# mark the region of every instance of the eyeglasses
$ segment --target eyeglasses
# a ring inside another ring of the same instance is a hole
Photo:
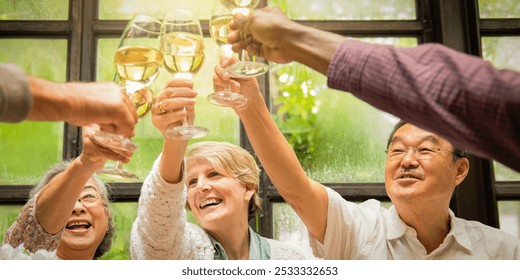
[[[81,203],[86,206],[89,205],[93,205],[97,203],[101,198],[101,197],[102,196],[95,192],[90,192],[86,193],[82,193],[78,199],[78,202]]]
[[[425,160],[431,159],[434,155],[440,152],[448,152],[454,154],[456,153],[450,150],[433,147],[426,146],[414,147],[406,147],[399,145],[392,145],[384,152],[387,153],[387,159],[392,160],[402,160],[407,154],[410,149],[414,152],[412,153],[416,159]]]

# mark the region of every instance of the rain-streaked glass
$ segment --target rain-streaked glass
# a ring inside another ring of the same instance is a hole
[[[24,1],[16,0],[2,0],[0,3],[0,20],[67,20],[69,12],[69,0],[22,0]]]
[[[0,185],[17,184],[34,184],[47,169],[62,158],[63,138],[63,122],[31,122],[27,121],[22,123],[10,124],[4,123],[0,124]],[[0,39],[0,62],[5,63],[13,63],[19,65],[27,74],[58,82],[66,81],[67,59],[67,41],[63,39]]]
[[[520,18],[520,0],[478,0],[479,8],[479,12],[480,18],[492,19],[495,18]]]
[[[389,135],[398,119],[391,115],[375,108],[345,92],[329,89],[326,85],[326,77],[300,64],[292,63],[287,65],[278,65],[272,64],[270,73],[272,112],[273,117],[295,151],[303,167],[312,179],[322,182],[383,182],[386,144]],[[418,41],[414,38],[372,38],[363,40],[372,42],[400,46],[414,46]]]
[[[520,71],[520,37],[506,36],[501,37],[482,37],[482,53],[485,60],[489,61],[496,67],[500,69],[508,69]],[[520,173],[506,167],[498,162],[494,162],[495,178],[498,181],[520,181]]]
[[[99,19],[105,20],[106,19],[129,19],[136,14],[147,14],[158,17],[161,17],[163,13],[169,10],[180,9],[189,9],[195,12],[198,18],[201,20],[210,18],[211,8],[211,3],[207,0],[194,0],[190,1],[180,0],[164,0],[146,1],[124,0],[104,0],[99,2],[99,14],[98,12]]]
[[[290,18],[298,20],[411,20],[416,19],[416,15],[415,0],[373,0],[369,1],[361,0],[353,0],[349,1],[339,0],[323,0],[319,1],[313,0],[269,0],[269,5],[275,5],[280,7]]]
[[[505,231],[519,238],[520,238],[520,201],[499,201],[498,204],[500,229]]]

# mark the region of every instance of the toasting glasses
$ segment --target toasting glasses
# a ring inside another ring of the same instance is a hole
[[[241,57],[241,61],[226,68],[231,77],[236,78],[243,78],[252,77],[264,74],[269,70],[269,66],[267,64],[259,62],[249,60],[249,56],[247,50],[243,49],[240,56]],[[232,15],[239,13],[247,17],[251,14],[252,10],[257,6],[259,0],[219,0],[220,3],[226,8],[231,11]]]
[[[159,49],[159,39],[161,28],[161,22],[147,15],[136,15],[127,24],[121,37],[119,46],[114,56],[114,61],[116,69],[115,80],[124,87],[125,92],[136,106],[137,113],[139,117],[144,116],[151,108],[153,97],[153,91],[146,87],[151,84],[157,77],[163,62],[163,55]],[[133,151],[138,147],[131,140],[118,135],[98,131],[94,136],[94,141],[115,151]],[[138,176],[122,169],[122,162],[116,162],[115,168],[106,168],[98,171],[98,174],[104,179],[116,181],[130,182],[138,180]]]
[[[163,19],[163,26],[160,40],[161,50],[164,56],[164,65],[169,72],[176,78],[183,78],[191,80],[195,74],[199,71],[203,64],[205,56],[203,36],[200,23],[197,17],[191,10],[179,9],[166,13]],[[165,134],[168,137],[176,139],[184,139],[199,138],[208,134],[208,129],[193,125],[188,117],[183,121],[181,126],[174,126],[168,127]]]
[[[231,57],[233,53],[231,46],[227,41],[227,36],[229,32],[229,24],[233,18],[232,11],[226,8],[221,2],[221,0],[213,0],[211,17],[209,23],[211,36],[220,47],[225,56]],[[226,107],[238,107],[247,103],[247,97],[238,93],[231,91],[231,87],[226,87],[225,89],[208,95],[208,101],[213,104]]]

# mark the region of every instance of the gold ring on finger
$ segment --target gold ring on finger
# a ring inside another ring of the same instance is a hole
[[[164,114],[166,111],[166,110],[163,106],[163,101],[161,101],[158,103],[158,107],[160,114]]]

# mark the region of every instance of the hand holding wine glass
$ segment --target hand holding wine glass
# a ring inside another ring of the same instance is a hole
[[[132,18],[127,25],[121,37],[119,46],[114,56],[114,61],[116,69],[115,81],[123,87],[131,102],[135,105],[137,114],[140,117],[144,116],[151,108],[153,97],[153,93],[151,89],[147,88],[157,77],[163,62],[163,56],[159,49],[159,39],[161,28],[161,22],[147,15],[137,15]],[[103,132],[99,132],[94,136],[94,140],[99,144],[119,152],[132,151],[136,149],[137,145],[130,140],[122,136]],[[108,168],[98,171],[98,174],[105,179],[121,181],[134,181],[138,179],[136,175],[122,170],[122,162],[116,162],[116,168],[112,169]]]
[[[172,138],[167,135],[169,129],[172,129],[172,127],[181,126],[185,118],[190,114],[190,118],[194,118],[194,114],[195,97],[197,96],[197,92],[193,88],[193,82],[185,79],[173,79],[167,83],[162,91],[155,97],[154,102],[162,105],[152,107],[152,123],[161,133],[166,138]],[[180,139],[171,139],[174,140],[180,140],[184,141],[189,139],[178,138]]]
[[[252,77],[264,74],[269,70],[269,66],[265,63],[254,61],[255,55],[252,62],[246,49],[243,47],[240,55],[241,61],[226,68],[232,78],[243,78]],[[251,14],[253,9],[258,5],[259,0],[219,0],[222,5],[231,11],[232,15],[240,15],[246,18]],[[241,41],[247,42],[248,40],[245,33],[239,33],[241,37]]]
[[[166,13],[163,19],[163,26],[160,41],[161,47],[164,57],[164,65],[169,72],[173,74],[174,78],[183,78],[191,81],[193,76],[199,71],[203,64],[205,58],[204,41],[199,21],[195,14],[189,10],[179,9]],[[191,120],[188,115],[181,126],[172,126],[166,130],[166,136],[177,139],[184,139],[199,138],[208,134],[208,129],[193,125]]]
[[[229,25],[230,31],[227,38],[229,44],[231,44],[233,52],[239,52],[245,48],[250,52],[263,57],[270,61],[278,63],[288,63],[294,61],[294,58],[290,56],[295,54],[294,50],[285,48],[291,44],[283,43],[288,40],[297,40],[294,38],[283,36],[285,30],[298,30],[302,28],[306,28],[292,21],[276,6],[269,6],[261,9],[257,9],[250,15],[246,17],[239,14],[234,15],[233,20]]]
[[[232,11],[226,8],[221,2],[221,0],[213,0],[211,17],[209,23],[211,36],[220,47],[225,57],[232,57],[233,53],[231,49],[231,45],[227,42],[227,37],[229,30],[229,25],[233,18]],[[227,87],[208,95],[208,101],[213,104],[226,107],[236,107],[244,105],[247,101],[246,97],[238,93],[231,91],[231,88]]]

